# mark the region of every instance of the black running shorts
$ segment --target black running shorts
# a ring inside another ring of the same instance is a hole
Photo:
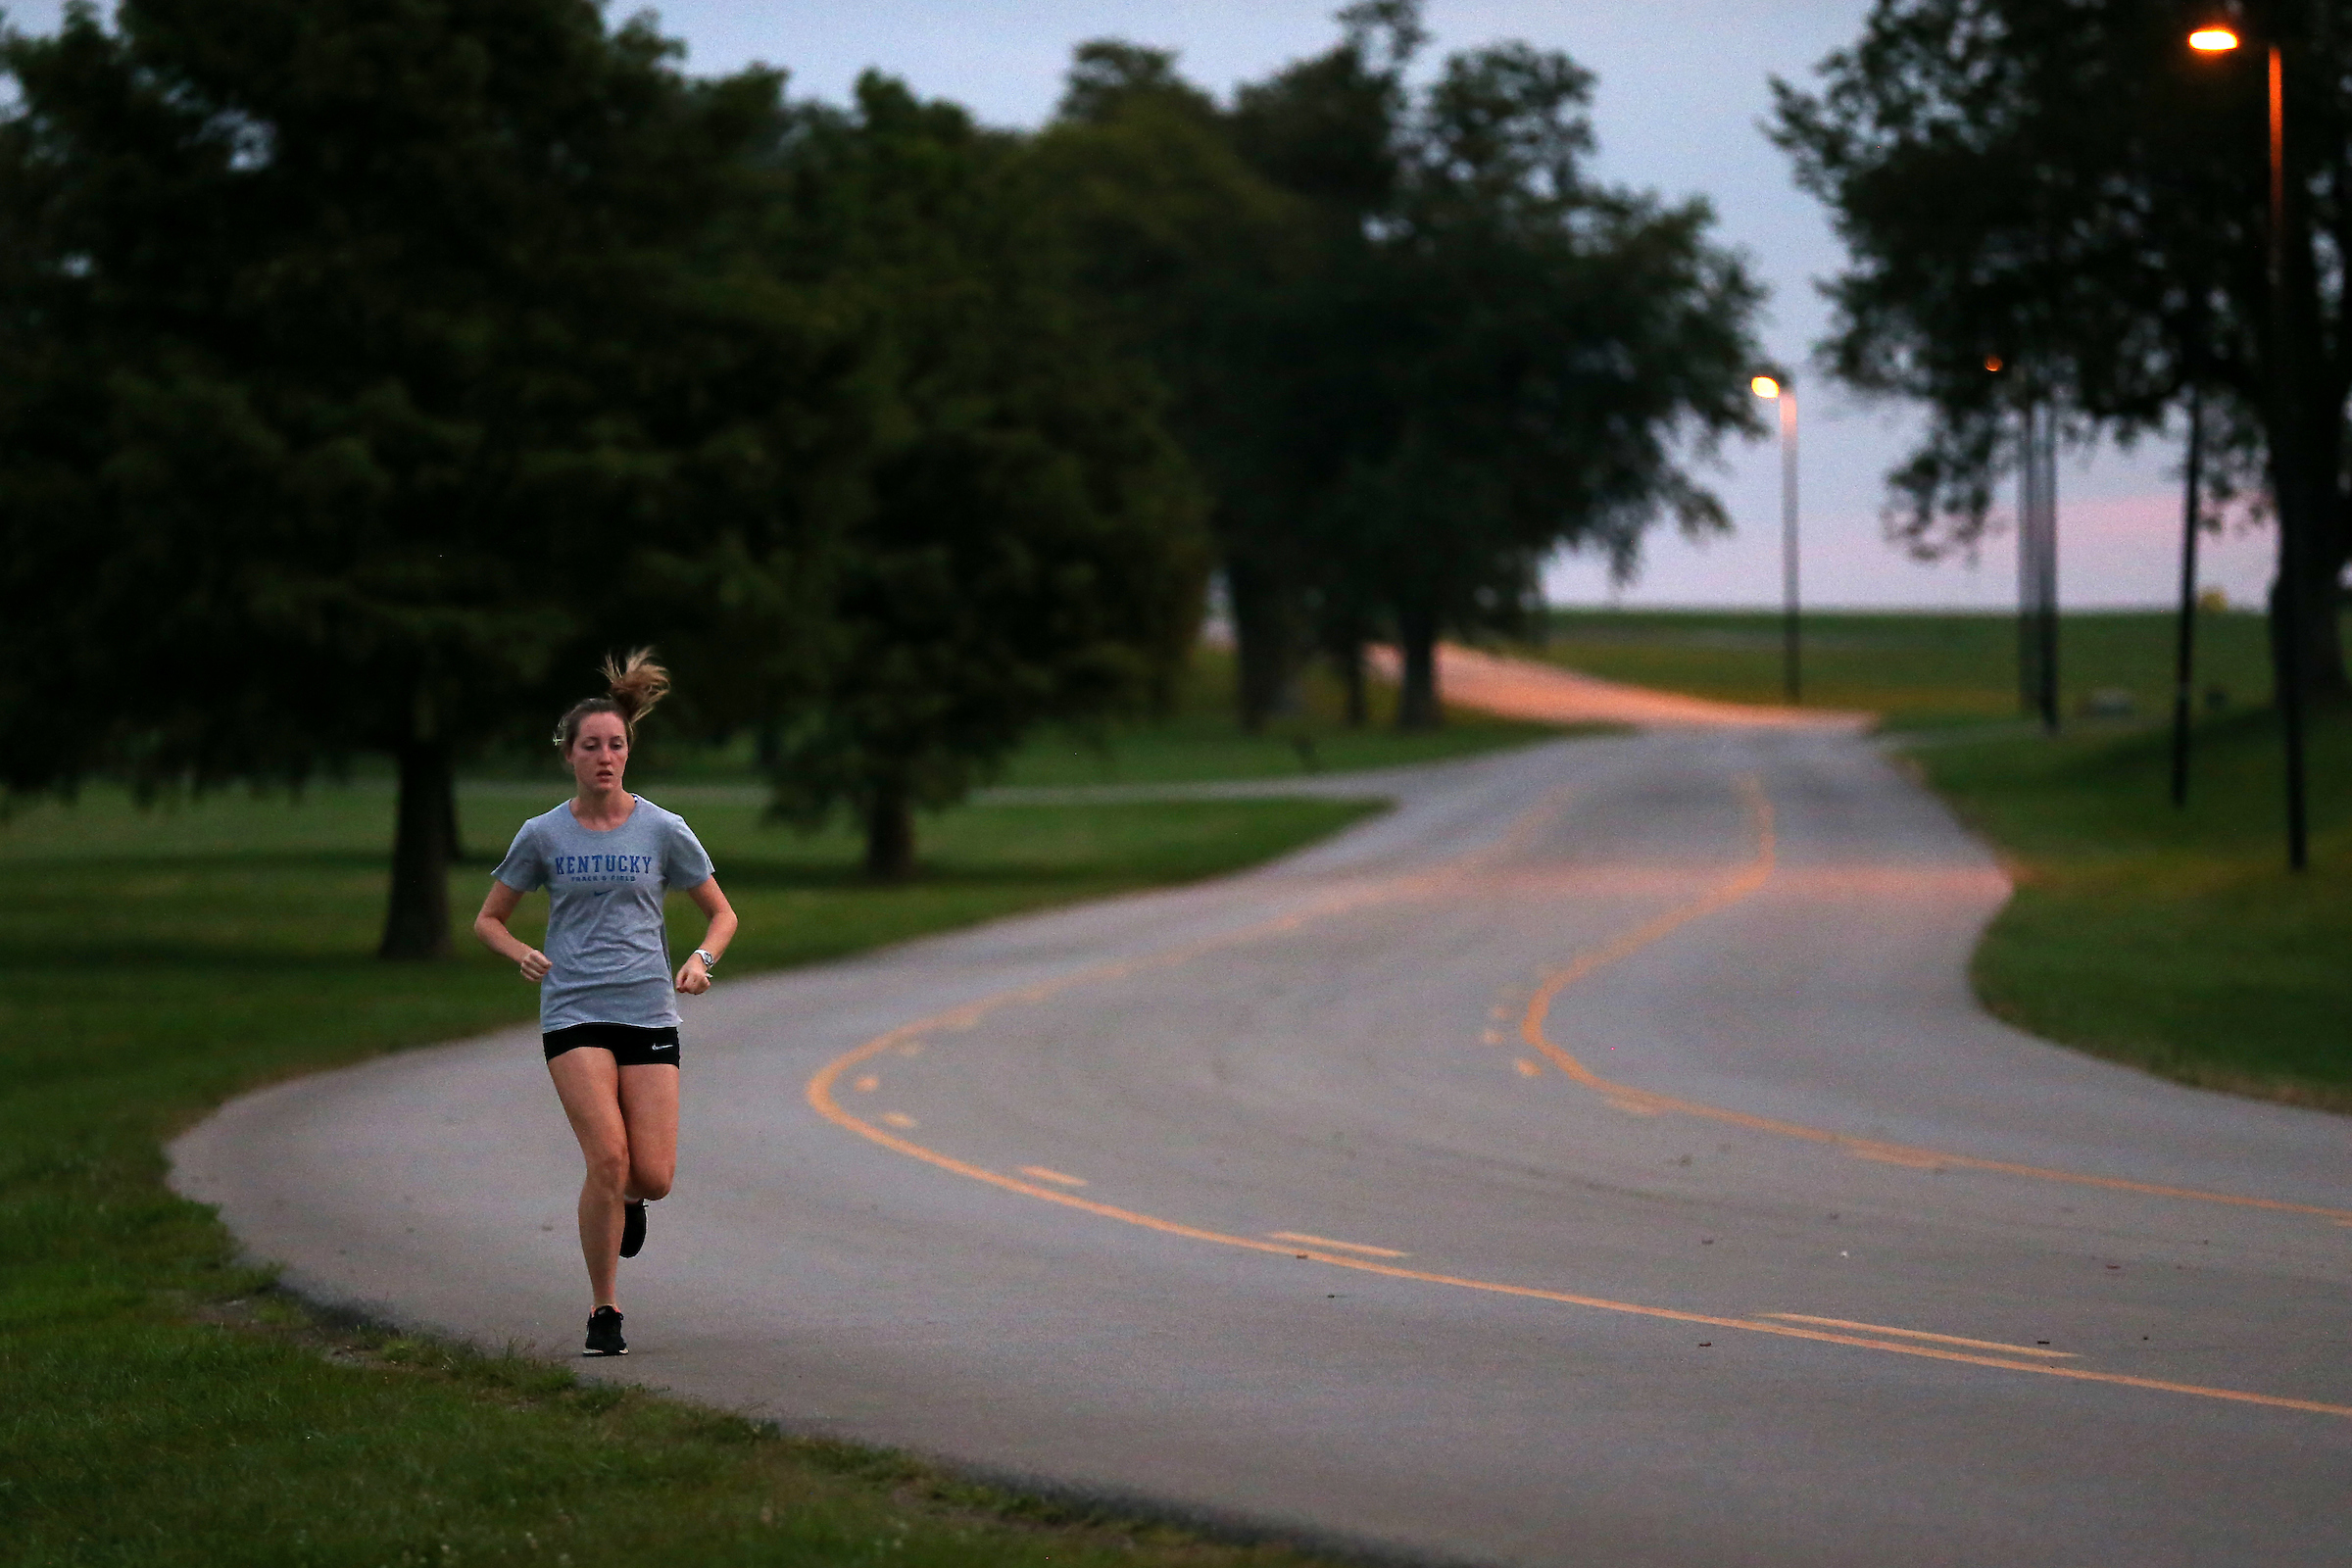
[[[678,1065],[681,1057],[677,1026],[648,1027],[600,1022],[571,1025],[543,1035],[543,1051],[548,1061],[575,1048],[591,1047],[611,1052],[617,1065]]]

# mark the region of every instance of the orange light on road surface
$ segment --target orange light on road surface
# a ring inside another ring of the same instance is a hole
[[[2239,47],[2240,40],[2235,31],[2229,27],[2220,25],[2210,25],[2198,29],[2189,34],[2187,42],[2191,48],[2201,52],[2216,53],[2231,51]]]
[[[1751,390],[1757,397],[1767,399],[1777,399],[1781,394],[1781,386],[1775,378],[1765,375],[1757,375],[1751,381]]]

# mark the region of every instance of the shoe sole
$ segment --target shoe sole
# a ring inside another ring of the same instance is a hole
[[[630,1352],[624,1348],[617,1350],[603,1350],[585,1349],[581,1352],[582,1358],[604,1358],[628,1354]]]

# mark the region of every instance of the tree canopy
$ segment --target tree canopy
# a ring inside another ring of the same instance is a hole
[[[1826,351],[1840,377],[1867,391],[1922,399],[1934,414],[1928,442],[1891,479],[1901,499],[1889,526],[1924,553],[1971,544],[1985,527],[1993,480],[2017,461],[2011,433],[2026,403],[2053,402],[2079,439],[2101,430],[2129,439],[2152,429],[2194,387],[2221,424],[2219,479],[2240,485],[2270,481],[2288,511],[2281,569],[2301,581],[2303,664],[2326,690],[2345,690],[2334,605],[2352,540],[2343,433],[2352,375],[2344,263],[2352,256],[2352,122],[2346,118],[2352,40],[2329,6],[2280,3],[2248,8],[2249,48],[2217,61],[2187,50],[2188,10],[2129,0],[2052,6],[2016,0],[1877,0],[1858,40],[1825,60],[1817,92],[1776,82],[1775,136],[1794,156],[1799,181],[1829,204],[1852,260],[1831,287],[1838,318]],[[2289,173],[2282,316],[2275,314],[2268,266],[2266,43],[2282,46]],[[2271,465],[2279,450],[2300,450],[2304,485],[2278,492]]]
[[[1664,515],[1698,533],[1725,526],[1720,507],[1683,466],[1725,435],[1758,427],[1743,382],[1757,358],[1750,325],[1761,295],[1737,258],[1710,243],[1704,203],[1668,204],[1589,178],[1591,76],[1564,56],[1511,43],[1452,56],[1420,87],[1407,74],[1426,40],[1416,0],[1372,0],[1341,11],[1338,43],[1216,103],[1179,77],[1168,55],[1106,42],[1083,49],[1051,144],[1097,264],[1089,279],[1176,389],[1176,423],[1207,483],[1241,648],[1243,711],[1259,721],[1278,705],[1298,655],[1323,645],[1349,666],[1368,636],[1393,632],[1406,654],[1405,724],[1438,721],[1433,651],[1439,633],[1508,625],[1535,594],[1540,562],[1561,545],[1601,550],[1630,569],[1645,526]]]
[[[69,788],[92,771],[124,771],[144,787],[300,778],[364,752],[392,755],[401,775],[387,956],[444,952],[456,761],[572,699],[604,650],[657,641],[681,680],[665,718],[710,734],[756,723],[775,738],[779,804],[808,817],[840,801],[866,814],[879,870],[905,868],[912,806],[952,801],[1042,718],[1088,719],[1150,696],[1190,642],[1203,570],[1188,469],[1155,421],[1156,391],[1102,349],[1067,307],[1069,263],[1024,162],[1025,144],[873,79],[853,114],[786,104],[776,72],[693,80],[647,20],[611,29],[591,0],[498,0],[460,9],[418,0],[128,0],[108,24],[76,6],[54,37],[9,36],[0,52],[22,100],[0,126],[0,571],[19,612],[0,625],[0,707],[20,738],[4,767],[10,789]]]
[[[355,750],[389,751],[400,762],[401,803],[387,955],[443,951],[452,757],[577,681],[596,649],[710,618],[705,592],[714,555],[746,574],[726,599],[755,649],[787,642],[802,529],[793,497],[833,446],[820,342],[775,288],[729,260],[727,235],[776,129],[778,78],[763,73],[692,83],[645,24],[607,31],[595,7],[572,0],[507,0],[460,9],[391,0],[128,0],[111,30],[77,6],[55,38],[10,38],[3,56],[24,96],[0,136],[0,214],[18,269],[1,321],[0,565],[12,603],[42,607],[2,630],[12,786],[55,785],[111,762],[145,780],[299,777]]]

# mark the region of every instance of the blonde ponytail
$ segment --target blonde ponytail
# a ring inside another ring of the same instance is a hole
[[[563,715],[553,738],[560,751],[567,755],[585,718],[595,713],[612,713],[621,717],[630,746],[634,746],[636,722],[655,708],[670,689],[671,679],[665,667],[654,660],[652,648],[635,649],[623,661],[607,654],[600,666],[608,685],[608,696],[581,700]]]
[[[609,655],[602,661],[601,669],[608,683],[610,698],[631,731],[631,740],[636,721],[650,711],[670,690],[670,677],[664,666],[653,660],[651,647],[635,649],[622,662]]]

